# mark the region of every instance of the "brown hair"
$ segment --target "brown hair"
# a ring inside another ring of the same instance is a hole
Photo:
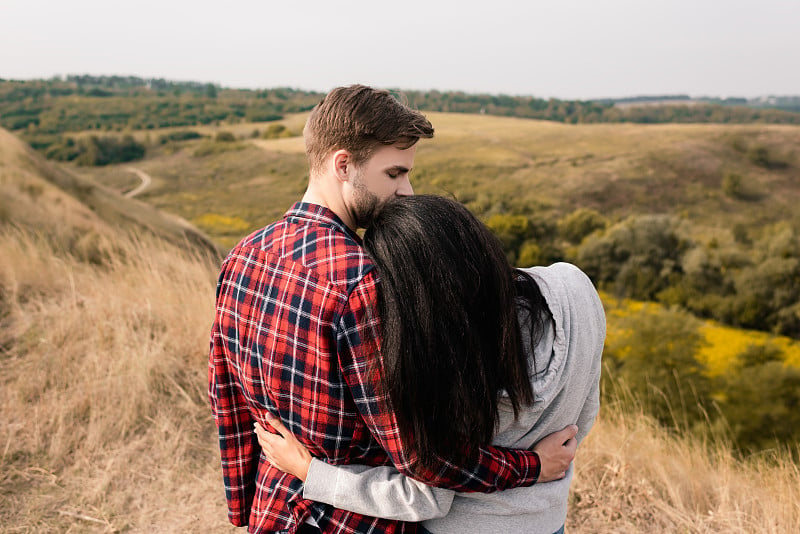
[[[344,149],[351,153],[354,163],[358,165],[370,158],[376,146],[400,144],[400,148],[410,148],[421,138],[433,138],[433,128],[430,122],[419,112],[398,101],[390,92],[361,85],[333,88],[312,111],[304,128],[304,138],[308,160],[311,171],[319,170],[328,154],[333,150]]]

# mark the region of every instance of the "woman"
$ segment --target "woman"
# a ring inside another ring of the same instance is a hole
[[[389,200],[363,239],[381,275],[382,352],[376,364],[388,406],[395,412],[402,442],[422,465],[434,469],[442,456],[459,460],[487,442],[514,448],[531,448],[539,439],[568,425],[577,424],[579,441],[588,433],[599,408],[600,362],[605,333],[603,306],[590,280],[577,268],[565,263],[519,270],[510,267],[499,242],[480,221],[458,202],[435,196],[416,196]],[[262,449],[272,464],[305,480],[303,497],[372,516],[420,522],[431,532],[527,532],[551,534],[564,528],[572,466],[561,480],[490,494],[469,494],[431,488],[399,474],[391,467],[333,466],[312,457],[277,420],[268,420],[284,438],[256,428]]]

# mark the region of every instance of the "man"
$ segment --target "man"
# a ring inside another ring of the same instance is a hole
[[[240,241],[223,263],[217,289],[216,315],[212,331],[208,390],[219,433],[222,465],[231,522],[255,532],[417,532],[417,525],[362,516],[302,499],[302,482],[273,468],[261,455],[252,424],[265,425],[268,412],[278,417],[314,455],[333,463],[394,464],[400,471],[426,483],[461,491],[495,491],[560,478],[575,454],[572,429],[544,439],[535,452],[486,447],[471,465],[451,465],[437,473],[425,471],[403,452],[394,415],[385,411],[375,390],[374,362],[380,343],[377,337],[377,274],[355,231],[367,225],[386,198],[414,194],[409,181],[418,139],[433,137],[433,127],[420,113],[401,104],[387,92],[359,85],[333,89],[312,112],[303,131],[311,176],[306,193],[281,219]]]

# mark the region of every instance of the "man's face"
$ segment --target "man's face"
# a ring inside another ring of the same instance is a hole
[[[416,151],[416,145],[406,149],[401,149],[394,146],[381,146],[377,148],[369,159],[360,165],[356,166],[350,181],[351,193],[349,207],[356,225],[363,228],[370,224],[375,215],[387,200],[396,196],[406,196],[413,195],[413,189],[409,180],[409,174],[412,168]]]

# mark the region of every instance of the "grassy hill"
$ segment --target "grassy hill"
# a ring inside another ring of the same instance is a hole
[[[10,135],[0,132],[0,335],[0,532],[16,532],[225,530],[224,504],[219,500],[216,444],[205,397],[207,331],[210,324],[217,256],[184,237],[185,225],[178,225],[169,218],[152,217],[156,211],[93,185],[91,191],[71,189],[75,185],[91,186],[49,165]]]
[[[147,232],[177,243],[187,242],[211,253],[219,254],[218,247],[201,232],[181,218],[155,209],[149,204],[125,197],[101,184],[78,175],[47,161],[7,131],[0,129],[0,168],[3,172],[2,191],[0,198],[0,220],[47,235],[57,235],[60,240],[88,243],[110,238],[114,227],[123,227],[136,232]]]
[[[47,163],[12,136],[0,131],[0,451],[0,532],[87,532],[234,532],[227,524],[216,439],[205,390],[208,334],[218,260],[203,247],[188,247],[183,232],[141,231],[145,224],[128,209],[156,213],[112,191],[131,189],[138,179],[120,167],[80,177]],[[800,471],[787,451],[768,452],[742,459],[718,433],[689,434],[681,424],[666,430],[645,415],[614,401],[605,403],[598,423],[580,451],[568,525],[571,532],[787,532],[800,522]],[[200,140],[156,155],[139,165],[157,180],[141,199],[192,219],[211,213],[240,217],[250,228],[280,212],[294,199],[304,173],[296,139],[242,142],[243,147],[195,157]],[[420,148],[418,189],[438,191],[459,172],[476,180],[494,166],[531,171],[543,184],[552,168],[566,177],[573,165],[547,133],[535,143],[520,140],[525,156],[490,140],[514,131],[515,121],[498,120],[495,131],[473,122],[478,141],[470,140],[468,123],[456,117],[434,116],[441,139]],[[587,143],[609,158],[603,165],[628,169],[613,141],[593,134]],[[494,157],[482,166],[465,160],[463,149]],[[477,182],[489,197],[506,181]],[[561,133],[567,146],[583,134],[566,129]],[[536,185],[516,192],[537,202]],[[559,159],[540,170],[528,161]],[[562,201],[540,202],[555,213]],[[521,128],[548,128],[540,123],[524,124]],[[204,185],[191,197],[187,186]],[[106,178],[106,187],[88,178]],[[241,199],[241,206],[226,206],[233,199]],[[643,144],[647,135],[634,133]]]
[[[416,191],[454,196],[487,222],[503,241],[512,262],[519,264],[546,263],[566,259],[587,268],[596,283],[621,296],[680,305],[699,315],[735,326],[800,336],[800,287],[789,282],[800,275],[797,263],[800,256],[800,215],[795,208],[800,202],[800,127],[775,125],[652,125],[606,124],[570,125],[560,123],[477,115],[429,113],[437,132],[435,139],[421,143],[412,177]],[[137,198],[190,221],[226,249],[244,235],[278,217],[300,196],[307,182],[301,138],[267,139],[252,136],[257,124],[240,123],[197,130],[206,138],[162,143],[154,141],[172,131],[135,132],[142,143],[150,139],[147,159],[136,164],[155,178],[152,186]],[[94,168],[72,166],[72,171],[121,191],[131,189],[138,179],[119,165]],[[299,134],[304,115],[300,114],[275,123]],[[761,264],[771,266],[765,278],[758,271]],[[770,290],[781,285],[782,298]],[[217,141],[221,133],[234,141]],[[784,243],[770,242],[785,234]]]
[[[774,360],[773,369],[757,368],[773,380],[777,406],[792,404],[795,376],[791,369],[777,369],[779,362],[798,368],[797,343],[771,335],[800,336],[800,247],[800,151],[800,127],[775,125],[695,125],[569,124],[481,115],[429,113],[437,136],[420,144],[412,175],[415,191],[455,196],[489,224],[504,242],[513,261],[521,265],[567,260],[584,268],[608,296],[657,301],[666,306],[677,306],[713,323],[705,327],[686,314],[659,315],[662,332],[683,325],[679,335],[696,332],[697,345],[682,349],[711,381],[703,387],[709,410],[718,411],[711,403],[724,401],[723,414],[743,430],[752,414],[734,406],[729,390],[739,381],[741,362]],[[226,249],[251,231],[279,217],[303,192],[307,179],[301,132],[305,114],[296,114],[276,122],[294,137],[270,139],[252,135],[258,124],[208,126],[195,130],[204,138],[175,142],[153,143],[176,130],[134,132],[139,141],[150,144],[148,159],[136,164],[154,177],[154,184],[137,198],[187,219]],[[72,167],[72,171],[125,192],[138,180],[121,165],[96,168]],[[636,343],[636,348],[616,351],[621,356],[629,352],[667,357],[654,351],[654,340],[625,338],[622,344]],[[760,431],[736,430],[762,446]],[[743,334],[739,328],[760,329],[765,335]],[[626,320],[647,322],[649,316],[618,320],[621,330]],[[680,380],[687,366],[674,363]],[[234,141],[216,141],[222,132]],[[723,346],[716,339],[737,340]]]

